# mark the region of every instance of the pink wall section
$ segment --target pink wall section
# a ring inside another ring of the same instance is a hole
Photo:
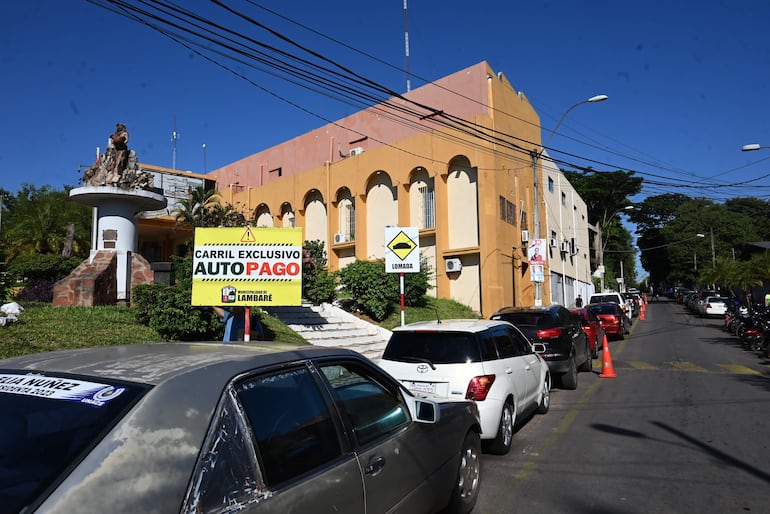
[[[278,174],[270,171],[281,167],[281,179],[321,166],[328,162],[336,162],[343,159],[352,148],[359,147],[369,150],[415,136],[425,130],[407,125],[400,119],[394,121],[383,115],[382,110],[389,110],[381,105],[376,108],[370,108],[339,120],[337,125],[329,124],[268,149],[263,150],[210,173],[217,181],[217,189],[224,190],[236,183],[242,187],[257,187],[279,179]],[[488,66],[486,62],[482,62],[403,95],[406,99],[421,105],[430,106],[466,120],[488,114],[486,80]],[[424,116],[430,115],[431,111],[399,98],[391,100],[394,104],[413,110]],[[438,124],[429,118],[419,123],[428,128],[441,128]]]

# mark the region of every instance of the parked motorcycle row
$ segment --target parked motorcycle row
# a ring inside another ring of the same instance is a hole
[[[743,348],[748,351],[754,352],[761,356],[770,358],[770,309],[760,304],[755,304],[750,308],[731,298],[721,298],[721,303],[725,304],[723,317],[725,330],[739,339]],[[713,299],[715,293],[699,293],[695,292],[687,296],[682,303],[693,313],[702,316],[707,312],[704,305],[706,299]]]

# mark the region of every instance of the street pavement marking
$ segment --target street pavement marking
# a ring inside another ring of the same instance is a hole
[[[659,369],[659,366],[654,365],[647,362],[641,361],[627,361],[629,365],[635,369],[648,370],[655,370]]]
[[[761,375],[761,373],[757,371],[746,366],[741,365],[727,364],[719,364],[717,365],[727,370],[732,373],[738,374]]]
[[[670,363],[670,364],[678,369],[685,371],[703,372],[707,372],[707,369],[690,362],[682,361],[675,361]]]
[[[673,368],[679,371],[697,372],[704,373],[729,373],[745,375],[763,375],[760,371],[755,370],[746,366],[737,364],[714,364],[722,370],[707,369],[696,364],[684,361],[671,361],[663,363],[652,363],[644,361],[621,361],[617,367],[622,367],[623,363],[632,369],[646,371],[664,371]]]

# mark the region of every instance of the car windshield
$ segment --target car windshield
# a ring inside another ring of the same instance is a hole
[[[65,470],[79,460],[84,450],[98,439],[146,390],[144,386],[127,384],[68,375],[31,373],[27,370],[0,370],[0,499],[3,512],[18,512],[31,505],[46,488],[62,478]]]
[[[472,333],[456,332],[422,332],[394,331],[383,354],[383,359],[392,361],[411,362],[429,362],[435,364],[448,364],[478,362],[482,361],[476,336]]]

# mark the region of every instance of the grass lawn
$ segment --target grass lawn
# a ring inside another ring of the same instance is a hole
[[[112,306],[84,307],[52,307],[41,304],[26,307],[17,321],[0,328],[0,358],[4,358],[32,353],[88,347],[163,341],[156,331],[137,322],[131,308]],[[405,323],[423,320],[462,318],[478,318],[470,309],[454,301],[429,298],[425,307],[405,307]],[[307,341],[279,320],[262,312],[262,322],[265,334],[269,340],[306,345]],[[399,305],[393,314],[379,324],[385,328],[391,329],[401,324],[401,313]]]
[[[0,358],[4,358],[32,353],[96,346],[106,346],[120,344],[129,344],[164,341],[155,330],[136,322],[133,309],[124,307],[110,306],[84,307],[56,307],[36,305],[27,308],[22,312],[17,321],[0,328]],[[266,333],[274,340],[298,344],[306,344],[305,340],[277,319],[263,314],[262,321]]]

